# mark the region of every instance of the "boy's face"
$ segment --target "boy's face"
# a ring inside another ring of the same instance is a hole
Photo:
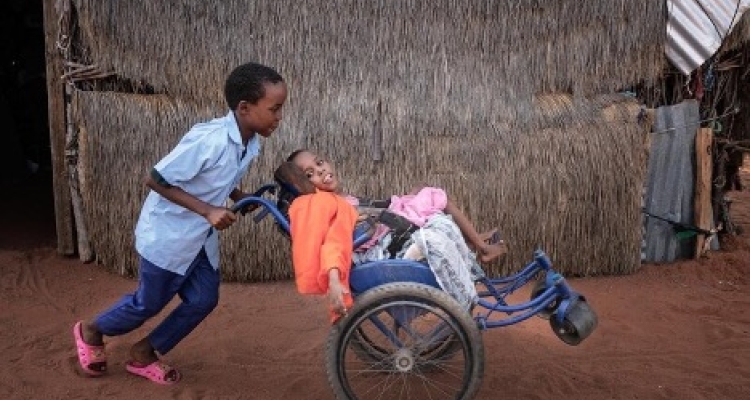
[[[248,137],[257,132],[259,134],[264,137],[269,137],[278,126],[282,118],[282,108],[287,96],[287,85],[283,82],[273,83],[267,82],[264,85],[264,96],[254,104],[246,101],[241,101],[237,108],[236,113],[241,132]]]
[[[339,183],[332,165],[326,160],[311,152],[304,151],[297,154],[293,161],[297,166],[303,170],[305,174],[315,187],[321,191],[334,192],[338,189]]]

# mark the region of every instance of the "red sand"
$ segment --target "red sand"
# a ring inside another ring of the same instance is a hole
[[[161,387],[124,372],[128,346],[152,327],[151,323],[131,334],[109,340],[110,372],[105,378],[86,378],[77,369],[70,327],[79,317],[90,316],[134,288],[135,282],[103,271],[103,267],[56,255],[51,203],[44,189],[24,188],[20,190],[35,198],[3,199],[0,234],[0,343],[3,355],[0,371],[0,399],[332,399],[323,368],[323,344],[326,337],[326,315],[322,300],[298,296],[290,282],[263,284],[224,284],[219,308],[166,358],[183,372],[184,380],[174,387]],[[723,251],[711,253],[706,259],[645,267],[633,276],[574,279],[572,285],[587,296],[599,314],[599,329],[579,347],[569,347],[555,337],[544,320],[536,319],[507,328],[497,328],[484,333],[486,364],[484,382],[478,398],[537,399],[570,398],[581,400],[628,399],[750,399],[750,306],[750,192],[734,192],[733,216],[749,233],[739,237]]]

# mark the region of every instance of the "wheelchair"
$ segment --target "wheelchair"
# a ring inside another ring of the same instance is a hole
[[[399,259],[386,259],[353,266],[350,273],[350,285],[355,302],[352,308],[331,327],[326,344],[326,371],[329,383],[337,399],[472,399],[479,390],[483,376],[485,356],[481,332],[493,328],[509,326],[536,316],[548,320],[553,333],[566,344],[575,346],[591,335],[598,323],[598,317],[584,296],[574,290],[560,273],[555,271],[548,256],[540,249],[533,252],[533,259],[518,272],[510,276],[494,278],[481,277],[477,282],[479,299],[469,310],[441,289],[428,265],[419,261]],[[295,190],[279,180],[258,189],[254,194],[239,201],[231,209],[236,212],[253,209],[256,224],[270,214],[283,234],[289,235],[289,222],[286,211],[294,198]],[[506,299],[515,291],[533,282],[528,301],[512,304]],[[366,233],[356,231],[353,239],[355,248],[370,239]]]

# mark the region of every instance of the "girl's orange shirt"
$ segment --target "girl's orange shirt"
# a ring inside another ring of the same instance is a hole
[[[338,268],[341,282],[349,291],[349,274],[352,262],[353,242],[353,235],[358,216],[357,210],[344,198],[334,193],[320,191],[314,194],[304,195],[296,198],[290,207],[289,212],[293,264],[297,289],[301,294],[325,294],[328,290],[328,276],[330,268]]]

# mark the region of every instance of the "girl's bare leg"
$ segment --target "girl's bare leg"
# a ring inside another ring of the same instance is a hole
[[[478,253],[480,261],[485,262],[490,262],[507,253],[507,246],[502,241],[498,243],[494,244],[487,243],[487,240],[492,237],[496,230],[491,231],[480,234],[462,211],[454,204],[449,199],[445,211],[445,212],[453,217],[454,220],[470,246]]]

